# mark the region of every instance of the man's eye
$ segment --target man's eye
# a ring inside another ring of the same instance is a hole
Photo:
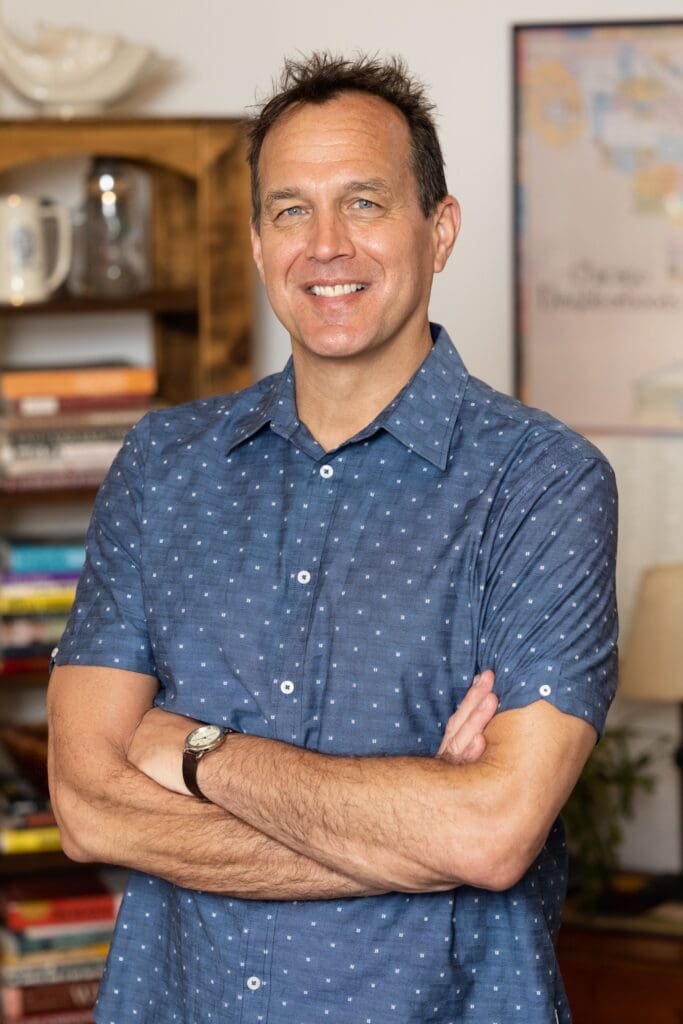
[[[303,211],[303,208],[300,206],[295,206],[284,209],[278,216],[283,217],[291,217],[300,215]]]
[[[356,200],[356,206],[361,209],[366,210],[374,208],[378,205],[371,200],[364,198],[360,198]]]

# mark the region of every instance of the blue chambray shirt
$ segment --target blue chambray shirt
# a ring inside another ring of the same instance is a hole
[[[612,471],[599,451],[549,416],[521,405],[469,376],[444,330],[433,325],[434,347],[407,386],[368,428],[327,454],[297,418],[292,364],[246,391],[150,414],[130,433],[98,496],[88,537],[88,556],[72,614],[56,658],[57,664],[105,665],[158,676],[158,703],[170,711],[323,752],[341,755],[434,755],[448,719],[479,669],[494,668],[501,711],[543,699],[601,730],[615,686],[617,626],[614,585],[616,498]],[[96,1012],[98,1024],[236,1022],[243,1024],[513,1024],[568,1024],[570,1016],[553,949],[565,887],[565,847],[559,823],[536,862],[516,886],[499,894],[463,886],[451,892],[294,902],[251,901],[186,890],[154,877],[133,872],[122,906]]]

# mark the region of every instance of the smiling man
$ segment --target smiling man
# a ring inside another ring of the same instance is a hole
[[[612,473],[600,453],[551,417],[520,405],[469,376],[445,330],[427,319],[433,274],[443,270],[457,238],[460,207],[447,190],[440,147],[424,92],[399,62],[319,56],[286,66],[280,88],[252,123],[253,252],[271,304],[291,338],[292,358],[284,371],[241,393],[149,415],[131,433],[99,495],[89,533],[88,560],[49,688],[52,794],[66,850],[77,859],[114,861],[133,868],[96,1012],[99,1024],[234,1021],[274,1024],[568,1023],[570,1015],[553,951],[564,891],[566,856],[558,815],[603,725],[615,685],[616,631],[614,564],[616,501]]]

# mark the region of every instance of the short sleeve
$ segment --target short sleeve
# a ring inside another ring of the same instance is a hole
[[[496,534],[491,546],[479,638],[478,667],[494,669],[501,710],[519,708],[543,698],[562,711],[587,720],[600,735],[616,688],[618,626],[615,585],[617,526],[617,495],[613,472],[606,462],[596,457],[579,459],[567,465],[554,460],[544,474],[534,474],[521,495],[510,503],[496,525]]]
[[[144,478],[144,449],[149,427],[146,417],[129,432],[97,496],[87,535],[86,559],[67,626],[53,658],[56,665],[75,664],[104,666],[157,675],[145,620],[142,581],[142,542]]]

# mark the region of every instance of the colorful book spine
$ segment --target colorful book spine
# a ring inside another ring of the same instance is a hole
[[[20,827],[4,826],[0,825],[0,852],[4,854],[19,854],[60,851],[61,847],[60,834],[57,826],[31,827]]]
[[[116,394],[103,396],[83,394],[68,396],[51,395],[25,396],[12,401],[2,400],[2,407],[5,413],[14,415],[28,421],[36,417],[44,417],[92,411],[122,409],[137,409],[141,417],[149,404],[149,395]]]
[[[140,366],[111,365],[107,366],[74,366],[50,369],[6,370],[0,376],[0,395],[10,401],[28,397],[86,395],[99,397],[119,394],[136,395],[152,395],[157,388],[157,376],[154,367]]]
[[[8,572],[19,574],[36,573],[58,573],[81,572],[85,557],[85,546],[81,544],[10,544],[6,547],[5,558],[6,568]]]
[[[43,985],[61,982],[76,982],[96,980],[100,978],[104,969],[105,957],[98,957],[89,960],[85,960],[74,963],[24,966],[18,965],[4,965],[2,971],[3,985],[10,987],[14,986],[25,987],[31,985]]]
[[[87,895],[56,897],[55,898],[6,900],[4,908],[6,926],[15,931],[40,925],[79,923],[106,920],[114,921],[120,901],[120,894],[116,892],[102,891]]]
[[[89,921],[86,929],[75,932],[62,930],[45,936],[40,929],[28,929],[18,932],[14,932],[6,928],[0,928],[0,949],[6,956],[21,957],[37,953],[44,954],[48,953],[80,950],[88,946],[109,944],[113,930],[113,922],[99,929],[93,928]]]
[[[80,1010],[72,1010],[25,1015],[15,1018],[6,1018],[5,1024],[95,1024],[93,1014],[91,1009],[82,1009]]]
[[[23,588],[13,585],[0,587],[0,615],[41,614],[60,613],[69,611],[74,600],[76,589],[75,583],[42,588],[27,586]]]
[[[97,997],[99,985],[98,979],[85,981],[68,982],[20,987],[5,987],[2,992],[2,1005],[6,1017],[13,1021],[25,1015],[45,1012],[92,1008]]]

